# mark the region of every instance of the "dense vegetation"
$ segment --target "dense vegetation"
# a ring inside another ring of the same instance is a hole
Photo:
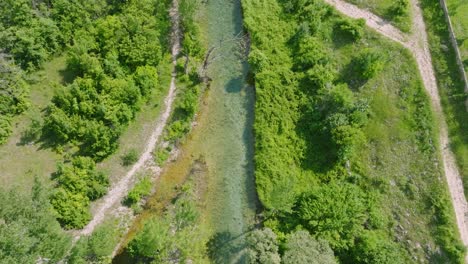
[[[70,44],[75,31],[108,11],[108,6],[105,0],[94,1],[86,0],[69,1],[65,0],[39,1],[19,0],[5,0],[0,3],[0,49],[1,53],[0,72],[0,79],[2,83],[0,89],[0,144],[4,142],[11,132],[11,117],[20,113],[26,109],[27,105],[26,100],[29,90],[28,83],[24,81],[25,75],[20,69],[30,72],[39,68],[54,55],[63,51],[66,46]]]
[[[75,157],[69,165],[59,164],[58,171],[54,174],[54,178],[58,186],[52,196],[51,201],[52,205],[58,213],[58,219],[65,228],[81,228],[90,220],[89,205],[90,201],[100,198],[107,192],[107,188],[109,184],[107,176],[104,173],[96,171],[96,166],[94,161],[88,157]]]
[[[121,6],[121,12],[103,17],[76,33],[69,51],[68,67],[76,73],[77,77],[73,82],[53,98],[52,104],[49,108],[45,121],[46,134],[53,139],[54,144],[63,145],[69,143],[78,147],[81,155],[89,156],[98,161],[102,160],[114,152],[117,147],[117,140],[122,131],[133,118],[150,93],[158,87],[157,66],[161,59],[165,47],[168,24],[166,3],[158,1],[131,1]]]
[[[281,244],[286,243],[286,238],[297,229],[306,229],[314,238],[326,240],[341,263],[407,263],[413,261],[431,261],[463,263],[464,249],[458,237],[443,175],[439,166],[434,123],[429,102],[415,69],[415,64],[408,51],[386,41],[365,29],[362,22],[340,17],[332,8],[317,0],[301,1],[269,0],[256,1],[244,0],[243,5],[245,18],[244,22],[250,34],[252,44],[249,59],[256,85],[255,133],[256,139],[255,170],[258,195],[267,210],[265,225],[273,230]],[[432,244],[421,251],[420,243]]]
[[[52,198],[52,203],[59,214],[58,218],[65,228],[81,228],[90,220],[89,203],[105,194],[109,183],[106,175],[95,171],[95,162],[101,161],[116,151],[119,137],[123,131],[134,118],[139,109],[159,86],[157,65],[161,62],[163,54],[168,50],[168,32],[169,28],[168,9],[169,1],[149,1],[128,1],[110,4],[103,2],[103,9],[107,12],[86,23],[80,28],[71,33],[67,55],[67,67],[74,75],[74,79],[67,85],[60,88],[47,109],[43,124],[43,141],[63,153],[66,160],[70,155],[76,155],[69,165],[60,166],[56,176],[57,188]],[[123,160],[125,166],[136,161],[136,153],[129,153]]]
[[[0,189],[0,263],[36,263],[43,259],[55,263],[62,259],[71,244],[71,237],[61,230],[59,223],[56,220],[51,206],[48,199],[48,190],[36,179],[30,195],[19,194],[15,189],[8,190],[4,189]]]
[[[455,53],[450,42],[448,28],[443,11],[438,3],[433,1],[423,0],[421,5],[427,28],[431,53],[434,65],[437,81],[447,123],[448,123],[451,148],[453,150],[457,160],[457,164],[463,177],[465,193],[468,193],[468,132],[468,114],[466,111],[465,103],[467,99],[467,95],[464,91],[464,84],[460,77],[456,61]]]

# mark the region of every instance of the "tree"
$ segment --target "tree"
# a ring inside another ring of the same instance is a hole
[[[378,264],[399,264],[408,263],[407,255],[405,251],[396,243],[390,240],[384,232],[380,231],[365,231],[359,238],[353,251],[354,263],[361,264],[367,263]]]
[[[89,210],[89,200],[86,196],[81,193],[72,193],[63,188],[57,188],[51,198],[51,203],[54,208],[58,214],[57,218],[64,227],[68,229],[77,228],[81,228],[85,226],[91,218]]]
[[[308,232],[303,230],[299,230],[289,235],[285,247],[285,252],[282,258],[282,263],[287,264],[300,264],[304,263],[313,264],[337,264],[333,252],[326,241],[321,239],[317,240],[310,236]]]
[[[249,263],[256,264],[280,264],[280,257],[278,253],[278,246],[276,238],[276,234],[268,228],[254,230],[248,237],[247,242],[249,247],[248,249]]]
[[[49,193],[46,187],[35,177],[31,195],[24,194],[15,189],[8,190],[4,189],[0,189],[0,258],[2,263],[36,263],[39,257],[50,259],[50,263],[55,263],[62,259],[71,244],[71,236],[63,231],[52,213],[51,206],[48,200]]]
[[[332,183],[315,188],[311,191],[301,196],[298,200],[295,212],[304,227],[319,238],[327,240],[335,251],[347,250],[354,245],[355,238],[362,232],[366,218],[366,202],[364,194],[357,186],[347,183]]]
[[[143,228],[128,245],[128,251],[132,256],[137,257],[143,257],[152,260],[162,260],[166,258],[168,254],[168,249],[170,248],[169,227],[168,223],[159,220],[155,218],[146,221]]]

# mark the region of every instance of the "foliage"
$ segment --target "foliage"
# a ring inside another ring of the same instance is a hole
[[[145,222],[143,229],[141,230],[129,244],[127,248],[128,252],[133,256],[143,257],[150,260],[158,260],[160,261],[164,259],[168,256],[170,247],[169,242],[169,225],[167,222],[158,220],[153,218]]]
[[[184,263],[189,260],[191,260],[197,263],[202,263],[200,260],[204,259],[205,248],[200,239],[204,234],[197,224],[199,220],[199,210],[196,205],[196,197],[191,190],[191,183],[186,183],[182,188],[182,192],[177,195],[172,204],[165,206],[164,213],[152,215],[154,216],[144,221],[144,227],[138,231],[136,235],[130,242],[126,250],[132,256],[135,261],[141,261],[155,263],[166,263],[177,257],[179,262]]]
[[[337,263],[334,257],[333,252],[325,240],[315,240],[308,232],[303,230],[299,230],[289,235],[285,247],[285,251],[282,257],[282,263],[287,264],[299,264],[303,263],[316,264],[332,264]]]
[[[91,19],[95,19],[105,13],[107,4],[105,0],[92,1],[86,0],[69,1],[63,0],[46,1],[10,0],[6,0],[0,3],[0,27],[3,31],[0,35],[0,45],[7,53],[11,54],[16,62],[24,69],[30,70],[38,68],[55,53],[62,51],[63,47],[70,42],[76,29],[90,23]]]
[[[384,69],[384,62],[383,58],[381,54],[374,50],[366,49],[357,56],[355,60],[359,71],[362,78],[366,80],[370,79],[374,77]]]
[[[151,190],[151,181],[150,177],[146,176],[141,179],[135,185],[130,191],[127,196],[125,200],[125,204],[129,205],[133,205],[138,203],[141,199],[141,198],[150,194]]]
[[[10,61],[6,58],[0,56],[0,145],[4,143],[10,134],[12,133],[11,122],[12,117],[21,113],[28,107],[28,101],[27,97],[29,92],[29,86],[25,81],[23,72]]]
[[[116,222],[106,222],[99,226],[90,236],[82,237],[77,243],[72,250],[68,259],[68,263],[74,264],[97,263],[111,263],[111,256],[115,246],[119,241],[119,230]]]
[[[138,161],[138,154],[136,150],[134,149],[130,149],[126,154],[122,156],[122,162],[123,166],[129,166],[133,164],[137,161]]]
[[[2,263],[35,263],[40,257],[48,259],[52,262],[57,262],[63,258],[68,249],[71,244],[71,237],[63,231],[52,213],[50,204],[48,200],[48,190],[41,184],[36,177],[31,195],[24,195],[15,190],[0,190],[0,197],[0,258]]]
[[[159,166],[161,166],[166,162],[170,155],[170,150],[167,148],[159,148],[154,155],[154,159],[155,163]]]
[[[345,250],[352,247],[357,236],[362,232],[366,218],[366,201],[363,193],[355,186],[351,184],[341,184],[329,183],[331,184],[321,186],[299,198],[296,213],[303,226],[319,237],[327,240],[334,249],[339,250]]]
[[[57,172],[55,174],[54,178],[57,183],[57,188],[51,198],[51,203],[58,214],[58,219],[65,228],[80,228],[84,226],[90,218],[89,205],[90,201],[94,200],[101,197],[106,193],[109,183],[107,175],[101,172],[96,171],[96,166],[93,160],[88,157],[75,157],[70,165],[59,164]]]
[[[386,238],[386,234],[382,232],[374,231],[365,231],[360,237],[353,255],[355,258],[354,263],[365,263],[388,264],[392,264],[390,263],[399,264],[408,263],[409,260],[404,258],[404,254],[402,254],[400,246],[392,241]]]
[[[407,16],[409,15],[409,11],[410,5],[409,0],[396,0],[390,9],[390,12],[393,16],[398,17],[402,17]]]
[[[248,237],[247,242],[249,246],[248,253],[249,259],[249,263],[255,263],[276,264],[280,264],[280,256],[278,253],[278,244],[275,233],[268,228],[254,230]]]
[[[359,19],[355,20],[348,18],[343,18],[338,24],[338,28],[342,33],[347,35],[353,39],[355,41],[361,39],[364,33],[365,20],[363,19]]]
[[[117,150],[117,140],[124,129],[135,116],[143,103],[148,99],[151,92],[158,88],[158,80],[156,68],[160,61],[166,44],[161,34],[166,32],[168,28],[167,18],[165,12],[158,12],[168,6],[167,1],[152,1],[131,1],[121,6],[122,10],[112,15],[103,16],[75,32],[73,36],[73,42],[68,53],[68,68],[74,71],[77,77],[71,84],[63,88],[53,99],[48,109],[44,127],[50,139],[54,139],[52,143],[56,145],[62,145],[71,141],[80,148],[80,155],[90,156],[97,161],[101,161]]]

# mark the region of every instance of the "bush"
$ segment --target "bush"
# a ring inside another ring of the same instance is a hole
[[[409,0],[395,0],[389,11],[392,16],[395,17],[409,16],[409,11],[410,5]]]
[[[129,166],[133,164],[138,161],[138,154],[136,150],[135,149],[131,149],[123,156],[122,157],[122,162],[123,166]]]
[[[357,66],[357,69],[360,74],[362,79],[368,80],[374,77],[384,69],[385,63],[383,56],[379,52],[367,49],[362,52],[354,59]]]
[[[64,227],[68,229],[75,228],[81,228],[86,225],[90,218],[89,205],[91,201],[101,197],[107,192],[107,188],[109,184],[108,177],[104,173],[96,171],[96,166],[93,160],[88,157],[77,157],[68,165],[60,164],[54,178],[57,183],[57,187],[51,198],[51,203],[58,214],[57,218]]]
[[[63,188],[57,188],[51,198],[51,203],[55,210],[58,214],[57,218],[64,228],[71,229],[75,228],[78,229],[83,228],[87,224],[91,217],[89,210],[89,200],[86,196],[81,193],[73,193]]]
[[[95,230],[90,236],[86,236],[81,238],[74,247],[68,259],[68,263],[75,264],[98,263],[111,263],[112,261],[111,256],[115,246],[119,241],[119,229],[116,222],[105,222],[97,228]]]
[[[160,221],[154,218],[146,221],[144,224],[143,228],[128,245],[128,251],[132,256],[137,257],[142,257],[160,262],[168,256],[169,252],[169,224],[164,221]]]
[[[158,150],[154,155],[154,160],[157,165],[160,166],[164,165],[165,161],[166,162],[170,155],[170,151],[166,148],[162,148],[164,149],[158,149]]]
[[[124,203],[129,206],[131,206],[138,203],[141,199],[141,198],[150,194],[152,185],[151,180],[149,176],[145,176],[137,183],[135,185],[132,189],[128,194],[126,198]]]
[[[337,22],[338,28],[341,32],[347,35],[353,39],[355,41],[361,39],[364,33],[365,20],[363,19],[359,19],[355,20],[347,18],[343,18]]]
[[[299,230],[289,235],[285,246],[285,250],[284,254],[282,258],[282,263],[287,264],[298,264],[302,263],[315,264],[337,264],[333,252],[326,241],[322,240],[315,240],[308,232],[303,230]]]

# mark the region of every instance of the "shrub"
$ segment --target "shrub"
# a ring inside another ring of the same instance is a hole
[[[151,181],[149,177],[145,176],[136,184],[128,194],[126,198],[124,203],[129,206],[133,205],[137,203],[141,200],[141,198],[150,194],[152,185],[151,186]]]
[[[161,166],[166,162],[170,155],[170,151],[166,148],[162,148],[164,149],[158,149],[158,150],[154,155],[154,159],[155,163],[159,166]]]
[[[303,230],[299,230],[289,235],[285,247],[285,252],[282,258],[282,263],[287,264],[298,264],[302,263],[315,264],[337,264],[333,252],[326,241],[322,240],[317,240],[312,237],[308,232]]]
[[[362,79],[368,80],[374,77],[384,69],[385,63],[384,59],[382,55],[376,51],[367,49],[362,52],[354,59],[357,66],[357,69],[360,74]]]
[[[135,149],[131,149],[123,156],[122,157],[122,162],[123,166],[129,166],[133,164],[137,161],[138,161],[138,154],[136,150]]]
[[[337,24],[340,31],[345,34],[352,38],[355,41],[361,39],[364,33],[365,20],[363,19],[359,19],[355,20],[347,18],[342,18],[344,19],[339,20]]]

